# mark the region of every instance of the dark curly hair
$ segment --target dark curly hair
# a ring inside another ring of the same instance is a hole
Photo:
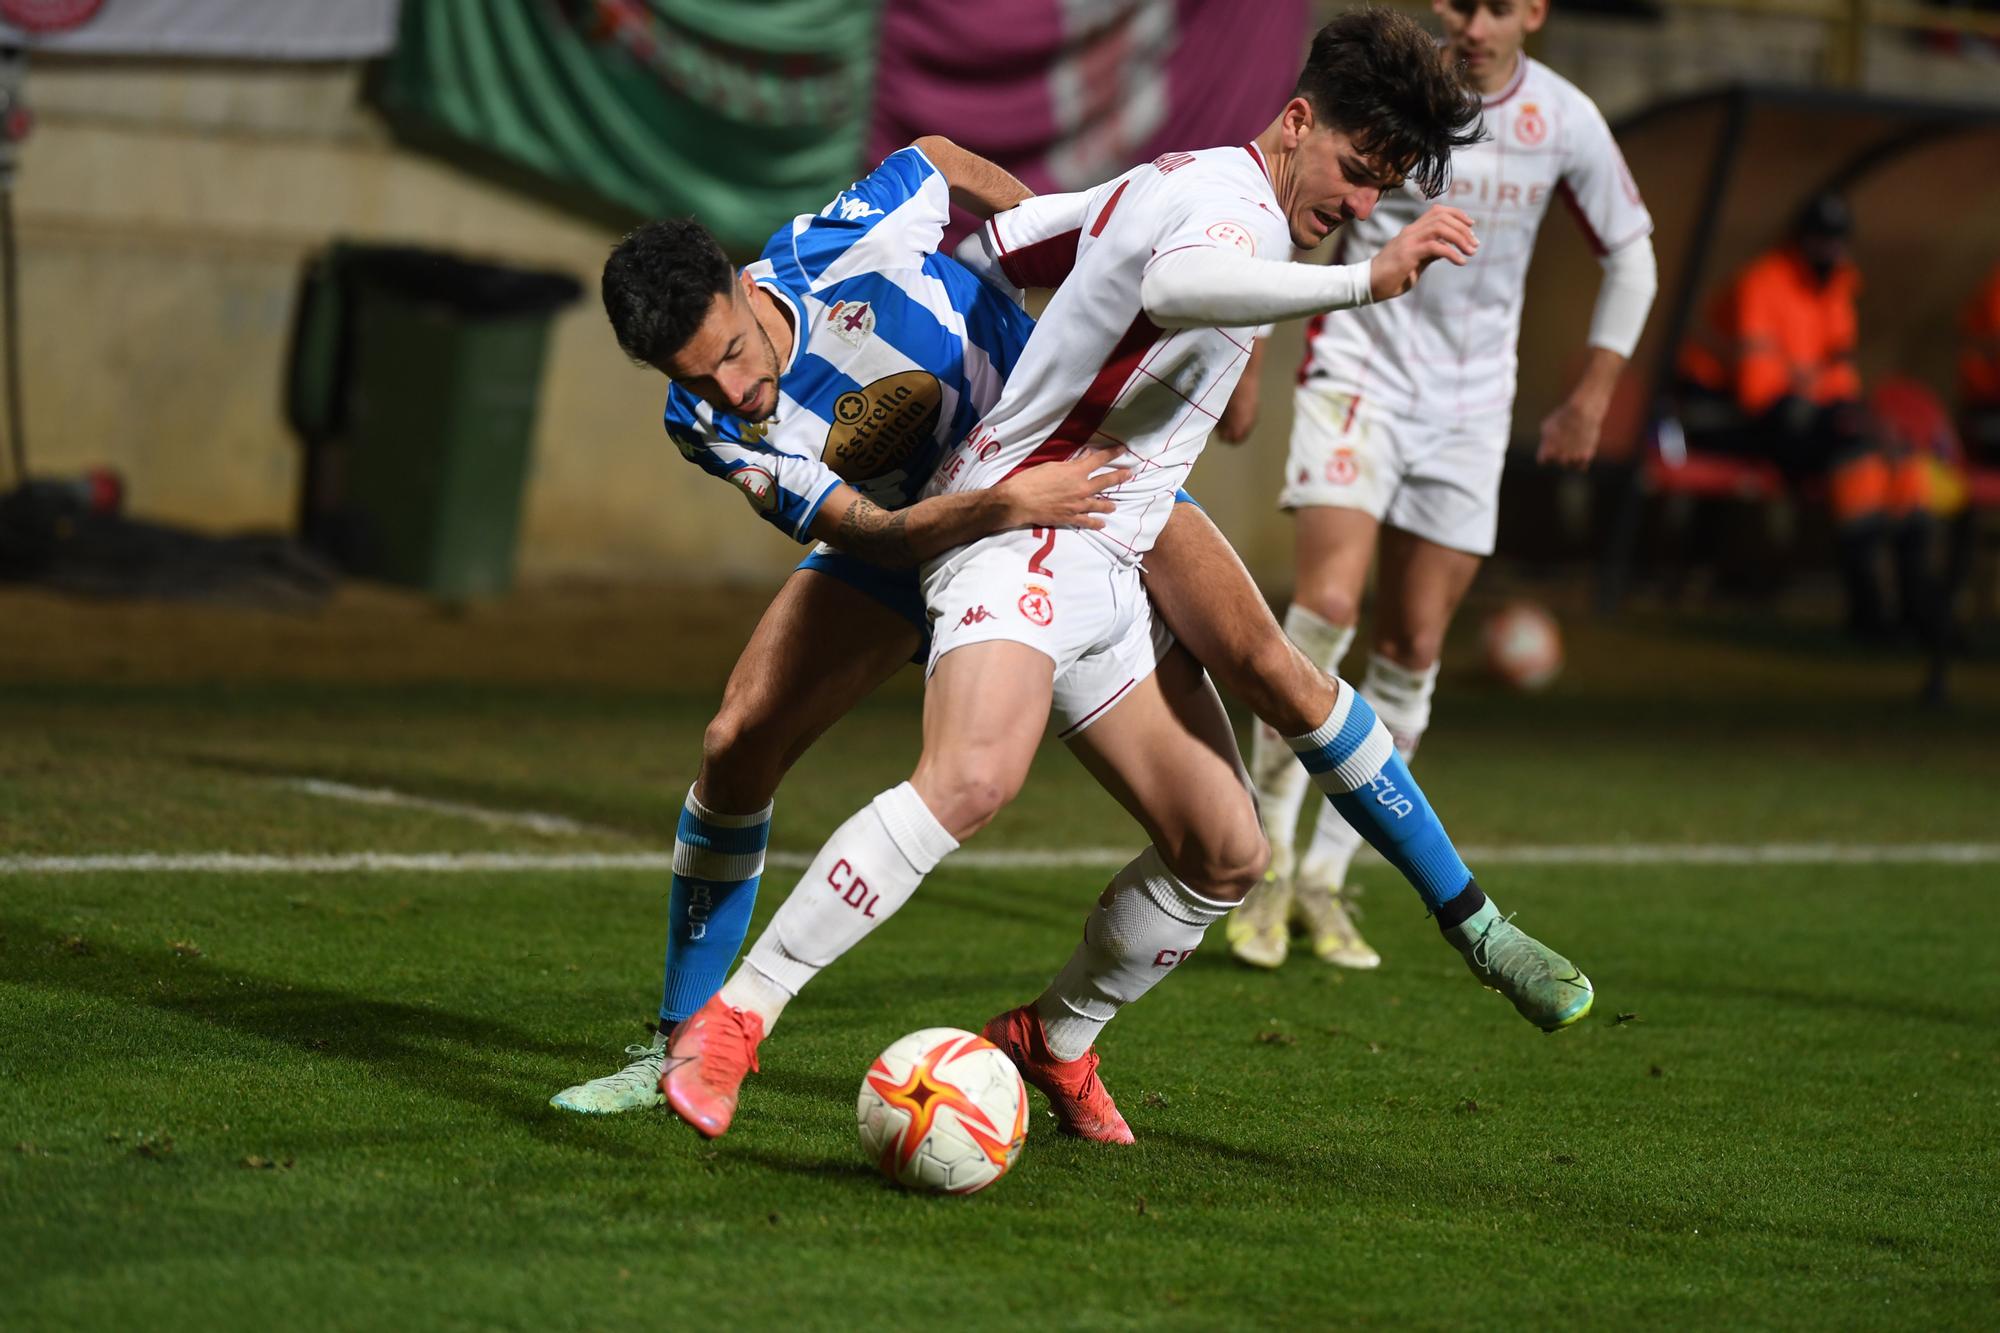
[[[1436,197],[1449,185],[1451,153],[1482,140],[1480,97],[1448,62],[1436,39],[1411,17],[1386,9],[1369,8],[1341,15],[1317,32],[1293,95],[1309,101],[1317,119],[1348,134],[1360,152],[1399,171],[1428,197]]]
[[[602,300],[620,346],[634,361],[659,368],[685,345],[705,318],[716,296],[727,291],[734,274],[733,266],[711,233],[692,217],[647,223],[626,235],[607,257],[602,276]]]

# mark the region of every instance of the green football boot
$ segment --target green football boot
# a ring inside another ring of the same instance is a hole
[[[1506,996],[1523,1017],[1550,1033],[1576,1022],[1589,1014],[1595,995],[1590,981],[1570,961],[1512,925],[1489,901],[1466,921],[1442,932],[1458,951],[1481,984]]]
[[[610,1074],[563,1090],[550,1098],[550,1105],[559,1109],[584,1114],[607,1115],[662,1106],[665,1100],[658,1086],[666,1057],[667,1033],[658,1031],[647,1046],[631,1045],[624,1049],[630,1063]]]
[[[1289,948],[1289,917],[1293,894],[1291,877],[1268,871],[1262,880],[1226,918],[1225,931],[1232,955],[1242,962],[1259,968],[1274,969],[1284,964]]]

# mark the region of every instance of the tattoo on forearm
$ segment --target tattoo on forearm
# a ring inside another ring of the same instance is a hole
[[[858,494],[854,502],[843,515],[832,544],[843,551],[876,564],[892,567],[911,567],[918,561],[908,539],[908,510],[886,511]]]

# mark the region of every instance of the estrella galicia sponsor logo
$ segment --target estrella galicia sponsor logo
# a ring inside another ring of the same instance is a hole
[[[840,476],[855,483],[876,480],[905,467],[932,441],[941,410],[942,388],[936,377],[918,369],[882,377],[858,390],[842,394],[835,401],[822,459]]]

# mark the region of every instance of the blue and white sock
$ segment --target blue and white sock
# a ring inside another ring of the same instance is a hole
[[[690,789],[679,821],[670,896],[661,1021],[667,1027],[691,1015],[722,987],[747,935],[764,862],[773,805],[743,816],[709,810]]]
[[[1448,928],[1475,912],[1486,901],[1374,710],[1344,679],[1334,709],[1325,722],[1306,736],[1288,738],[1288,744],[1339,813],[1410,882],[1443,929]]]

